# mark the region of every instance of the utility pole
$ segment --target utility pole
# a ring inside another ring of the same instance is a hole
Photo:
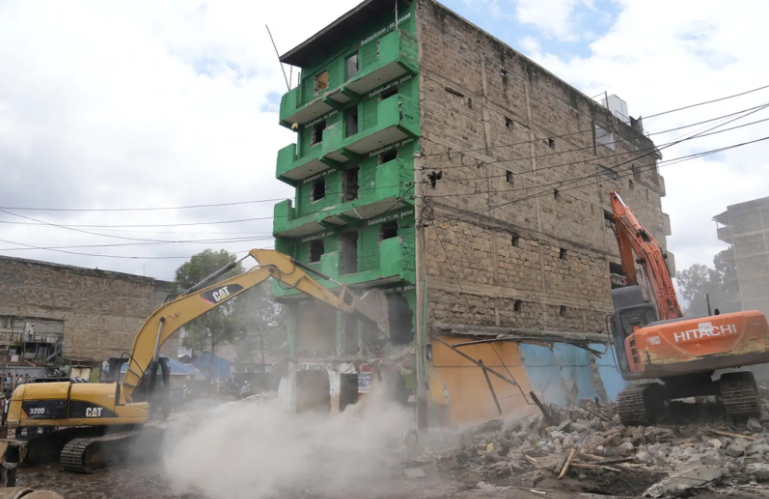
[[[422,431],[426,430],[428,421],[427,390],[427,378],[425,370],[426,364],[426,341],[427,337],[425,329],[425,289],[426,291],[424,260],[424,221],[423,217],[424,199],[422,188],[423,184],[424,160],[421,151],[417,151],[414,155],[415,232],[415,263],[416,285],[416,333],[415,337],[416,345],[416,410],[415,417],[417,430]]]

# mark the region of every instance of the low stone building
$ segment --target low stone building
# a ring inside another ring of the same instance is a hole
[[[0,369],[34,365],[49,366],[69,364],[91,366],[100,364],[111,356],[130,352],[134,337],[146,319],[164,300],[171,288],[171,283],[141,276],[9,257],[0,257]],[[164,351],[175,352],[177,340],[171,339],[164,347]]]

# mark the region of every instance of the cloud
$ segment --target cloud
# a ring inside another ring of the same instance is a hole
[[[683,2],[664,2],[660,0],[622,0],[618,14],[606,33],[599,35],[590,43],[586,57],[567,57],[532,46],[525,50],[532,58],[588,95],[605,92],[617,94],[628,102],[630,114],[637,117],[696,103],[766,85],[769,80],[769,71],[763,63],[765,56],[763,48],[769,41],[769,34],[762,28],[761,21],[769,12],[769,5],[759,1],[749,2],[750,17],[724,1],[702,2],[695,11]],[[725,210],[727,205],[766,196],[769,191],[769,161],[766,153],[769,143],[764,142],[701,159],[663,167],[660,172],[665,178],[667,197],[663,198],[663,208],[671,217],[673,235],[668,238],[668,247],[675,254],[678,268],[682,269],[694,263],[712,264],[714,254],[728,245],[717,240],[713,216]],[[660,131],[712,118],[769,102],[769,90],[738,98],[645,120],[644,125],[649,132]],[[688,141],[662,151],[667,159],[769,136],[769,122],[697,140]],[[658,145],[695,133],[715,123],[686,130],[652,136]],[[726,127],[769,117],[769,109],[753,114]],[[548,8],[542,3],[534,17],[544,15]]]
[[[520,23],[534,25],[545,35],[563,41],[573,41],[578,39],[576,31],[576,10],[581,7],[593,7],[593,0],[513,0],[517,18]]]
[[[334,7],[305,0],[287,4],[237,1],[196,2],[142,0],[131,2],[0,2],[0,163],[3,169],[0,196],[2,206],[41,207],[143,207],[188,205],[292,196],[292,190],[274,179],[277,149],[295,140],[294,134],[278,126],[275,99],[287,90],[264,25],[269,23],[279,48],[285,52],[356,4],[355,0],[336,1]],[[99,237],[53,227],[0,224],[0,239],[40,246],[130,242],[116,236],[152,239],[211,239],[219,233],[263,234],[271,232],[271,221],[145,230],[156,233],[101,231],[113,237]],[[233,207],[161,212],[77,213],[25,213],[44,220],[70,224],[167,224],[271,216],[273,202]],[[167,277],[181,261],[142,261],[96,258],[44,251],[0,251],[4,254]],[[124,248],[95,248],[75,251],[131,256],[190,255],[209,246],[243,250],[263,241],[222,244],[195,244]],[[2,212],[0,221],[30,222]],[[2,249],[15,246],[1,241]],[[188,235],[170,237],[172,231]]]

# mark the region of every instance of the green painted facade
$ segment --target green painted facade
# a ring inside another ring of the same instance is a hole
[[[399,21],[396,30],[394,16],[341,36],[332,56],[301,69],[301,84],[281,97],[280,124],[296,131],[296,142],[278,151],[276,177],[295,188],[295,199],[275,204],[273,229],[277,249],[347,285],[364,287],[369,284],[402,294],[413,310],[416,302],[414,241],[413,156],[419,145],[418,73],[414,5],[403,1],[398,5]],[[357,238],[356,270],[345,269],[344,240],[349,246],[350,237]],[[300,307],[303,300],[288,300],[298,292],[285,289],[275,282],[272,293],[291,307]],[[337,349],[340,353],[345,318],[337,314]],[[296,324],[289,326],[289,345],[292,355],[296,353]],[[357,72],[350,69],[350,59],[357,55]],[[333,290],[337,286],[328,281],[319,281]]]

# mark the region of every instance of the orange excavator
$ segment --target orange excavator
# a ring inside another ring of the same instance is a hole
[[[619,249],[627,286],[612,291],[614,310],[611,320],[611,336],[623,378],[632,382],[617,396],[619,417],[624,425],[648,425],[659,421],[665,410],[666,402],[675,399],[699,396],[721,396],[728,417],[737,420],[759,416],[761,409],[759,392],[753,374],[748,371],[722,373],[718,379],[714,380],[715,371],[769,362],[769,328],[766,317],[759,311],[746,311],[695,318],[684,318],[677,298],[664,253],[654,238],[638,221],[630,208],[625,205],[618,192],[612,192],[611,201]],[[640,285],[636,263],[640,264],[642,279],[651,299],[647,301]]]

